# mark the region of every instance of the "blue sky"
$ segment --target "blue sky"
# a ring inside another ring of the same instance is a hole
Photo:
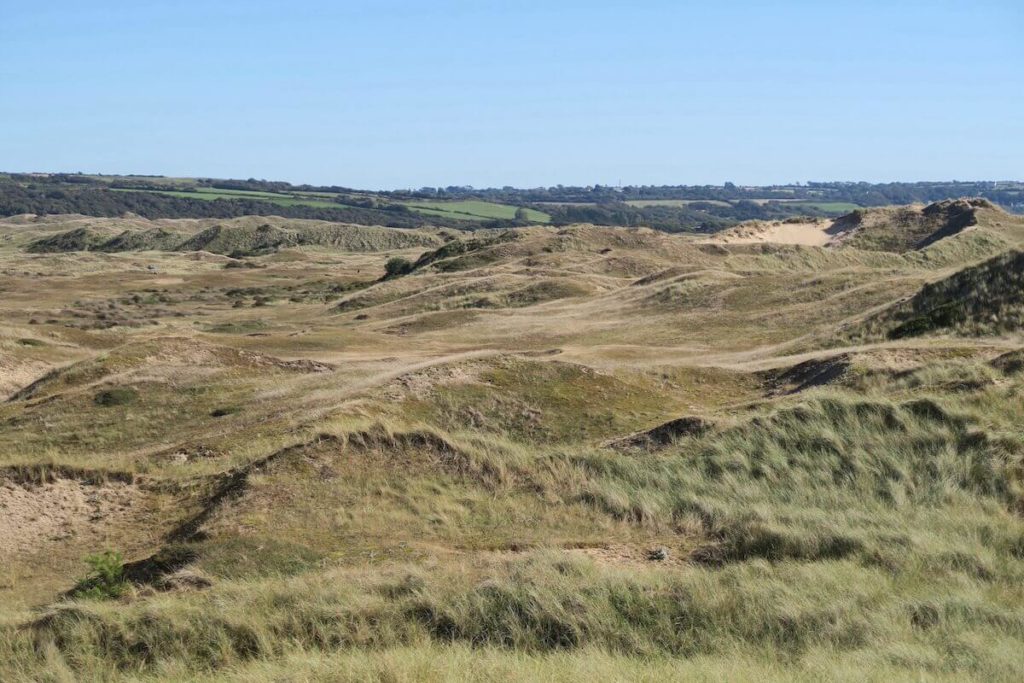
[[[1024,2],[1008,1],[712,2],[480,2],[172,1],[156,2],[0,2],[0,169],[267,178],[368,188],[418,187],[423,185],[528,186],[561,184],[766,183],[818,180],[1024,179]]]

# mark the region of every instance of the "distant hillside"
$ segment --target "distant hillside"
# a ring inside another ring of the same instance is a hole
[[[371,252],[417,247],[437,247],[443,241],[433,234],[380,227],[310,222],[306,224],[277,221],[281,226],[266,221],[254,226],[251,219],[239,219],[208,227],[197,232],[189,232],[186,227],[176,230],[160,227],[124,230],[113,236],[97,228],[79,227],[32,241],[25,247],[29,253],[55,253],[81,251],[116,252],[135,251],[202,251],[232,255],[252,255],[294,246],[329,246],[342,251]]]
[[[297,203],[280,203],[250,196],[219,197],[212,199],[180,193],[170,194],[155,191],[121,192],[101,186],[64,185],[47,182],[22,184],[0,179],[0,216],[27,214],[78,214],[102,217],[117,217],[132,213],[147,218],[227,218],[254,215],[323,220],[364,225],[378,225],[400,228],[416,228],[430,225],[465,228],[474,226],[475,222],[455,219],[442,215],[424,216],[400,205],[389,205],[384,209],[368,208],[323,202],[316,206]]]
[[[25,214],[77,214],[104,217],[134,214],[150,218],[226,218],[253,215],[326,220],[336,222],[406,228],[433,226],[466,229],[520,227],[533,224],[567,225],[585,223],[607,226],[648,227],[668,232],[715,232],[745,221],[783,221],[794,218],[833,218],[860,208],[940,202],[964,196],[981,197],[1012,212],[1024,212],[1024,183],[1013,181],[987,182],[935,182],[878,184],[839,182],[753,187],[727,183],[721,186],[561,186],[528,189],[455,186],[386,191],[357,190],[335,186],[294,185],[281,181],[68,174],[0,174],[0,217]]]
[[[118,235],[95,246],[93,250],[113,252],[128,251],[175,251],[185,236],[181,233],[161,228],[154,228],[147,230],[126,230]],[[45,239],[35,243],[41,245],[46,243]]]

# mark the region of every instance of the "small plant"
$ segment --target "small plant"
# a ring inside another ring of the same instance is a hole
[[[99,405],[108,407],[133,403],[138,398],[138,394],[134,389],[127,387],[116,387],[110,389],[101,391],[95,395],[94,402]]]
[[[91,570],[90,574],[78,584],[72,592],[73,597],[89,599],[110,599],[120,597],[129,586],[124,576],[123,556],[120,552],[107,550],[101,553],[93,554],[86,557],[85,561]]]

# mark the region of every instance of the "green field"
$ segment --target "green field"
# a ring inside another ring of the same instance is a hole
[[[336,202],[305,197],[257,191],[230,190],[207,188],[199,188],[195,191],[161,190],[148,190],[121,188],[111,188],[116,191],[127,192],[148,192],[177,197],[212,201],[218,199],[251,199],[268,202],[283,206],[342,207]]]
[[[785,203],[790,206],[795,206],[818,210],[823,212],[832,213],[848,213],[863,207],[856,204],[845,202],[832,202],[794,201]]]
[[[695,203],[703,203],[721,206],[730,206],[729,202],[721,200],[701,200],[657,199],[649,200],[630,200],[625,203],[635,207],[664,206],[680,207]]]
[[[516,211],[519,207],[476,200],[467,200],[463,201],[427,201],[405,202],[405,205],[421,213],[459,219],[514,219]],[[546,223],[550,221],[550,216],[543,212],[532,209],[526,209],[530,221],[538,223]]]
[[[122,188],[112,188],[117,191],[126,192],[152,192],[177,197],[206,200],[227,199],[251,199],[268,202],[282,206],[294,206],[329,207],[339,208],[346,205],[329,199],[340,195],[325,192],[279,193],[250,190],[238,190],[200,187],[193,190],[149,190]],[[404,205],[421,214],[438,216],[452,219],[471,220],[514,219],[518,207],[477,200],[455,201],[426,201],[403,202]],[[547,223],[551,220],[548,214],[532,209],[526,209],[530,222]]]
[[[170,187],[193,187],[197,179],[189,177],[142,176],[128,176],[84,174],[82,178],[88,178],[97,182],[109,184],[115,181],[131,180],[138,181],[144,181],[151,184],[162,185]]]
[[[790,207],[797,207],[817,210],[829,213],[845,213],[853,211],[861,207],[855,204],[847,202],[826,202],[783,200],[753,200],[759,204],[766,204],[772,201],[778,201]],[[681,207],[696,203],[703,203],[721,206],[731,206],[730,202],[719,200],[682,200],[665,199],[661,200],[630,200],[626,202],[629,206],[640,207],[664,206]]]

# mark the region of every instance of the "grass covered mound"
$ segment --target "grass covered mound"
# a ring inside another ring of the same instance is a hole
[[[906,302],[902,303],[866,322],[864,327],[869,334],[883,335],[891,339],[897,339],[938,332],[947,332],[965,335],[999,334],[1019,330],[1024,326],[1024,252],[1013,250],[975,266],[966,268],[945,279],[926,285]]]
[[[942,239],[956,234],[969,227],[978,224],[978,211],[1000,212],[993,204],[983,199],[960,199],[937,202],[923,207],[900,207],[873,209],[859,209],[834,221],[830,232],[837,234],[848,233],[840,240],[844,246],[877,251],[905,252],[926,247]]]
[[[442,241],[431,233],[372,226],[349,225],[318,222],[285,221],[279,225],[265,221],[255,226],[251,220],[242,219],[211,226],[191,235],[183,227],[173,230],[162,227],[125,230],[111,237],[90,228],[77,228],[34,240],[26,246],[26,251],[33,253],[59,253],[80,251],[117,252],[144,251],[204,251],[226,255],[251,256],[297,246],[319,246],[353,252],[371,252],[408,248],[437,246]]]
[[[118,241],[116,237],[110,238],[103,234],[86,228],[78,228],[33,241],[25,250],[34,253],[68,252],[98,250],[107,243]]]
[[[1024,498],[1021,438],[1010,425],[1022,417],[1019,405],[986,410],[1001,401],[1001,390],[948,403],[919,398],[895,402],[818,390],[807,401],[675,444],[656,458],[626,458],[607,450],[522,453],[510,470],[507,452],[479,444],[458,457],[475,459],[476,467],[442,474],[429,463],[436,457],[443,468],[459,447],[457,438],[373,431],[350,437],[346,446],[289,452],[251,476],[241,496],[207,519],[206,533],[186,542],[202,576],[212,577],[212,589],[152,594],[134,587],[117,602],[86,600],[56,606],[25,629],[5,631],[0,646],[8,665],[39,672],[38,652],[51,652],[50,670],[106,678],[134,675],[260,674],[282,658],[299,658],[298,671],[322,671],[360,653],[396,647],[410,659],[454,647],[521,657],[526,667],[571,666],[570,653],[594,651],[632,672],[672,657],[682,666],[722,667],[738,656],[751,666],[740,678],[754,678],[755,662],[781,675],[813,677],[814,672],[1009,680],[1023,664],[1024,611],[1018,589],[1024,570],[1024,530],[1017,518]],[[538,514],[526,501],[537,495],[555,513],[516,531],[521,541],[502,550],[425,567],[401,551],[379,569],[350,561],[323,571],[336,534],[355,544],[359,534],[387,534],[392,551],[455,533],[467,538],[492,523],[484,512],[496,492],[529,517]],[[566,551],[541,539],[595,513],[619,539],[647,546],[666,534],[690,539],[670,551],[673,562],[619,559],[592,545]],[[313,516],[330,509],[330,500],[351,511],[373,504],[381,527],[322,521],[315,542]],[[408,506],[423,504],[449,506],[449,519],[440,522],[407,517],[406,528],[387,523]],[[243,533],[229,521],[238,515],[248,521]],[[505,467],[506,477],[483,476]]]

